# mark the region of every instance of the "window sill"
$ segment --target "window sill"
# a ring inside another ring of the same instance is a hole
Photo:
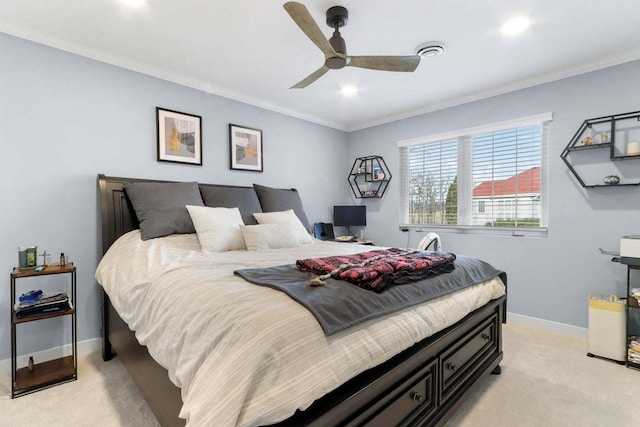
[[[528,228],[524,227],[520,228],[498,227],[484,227],[462,226],[427,225],[405,224],[400,224],[398,228],[402,231],[408,230],[417,231],[430,231],[442,233],[481,235],[503,236],[544,238],[548,237],[548,228],[544,227]]]

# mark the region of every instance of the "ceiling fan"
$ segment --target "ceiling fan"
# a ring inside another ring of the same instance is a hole
[[[347,55],[345,41],[338,30],[348,23],[348,10],[341,6],[335,6],[328,9],[326,13],[326,24],[335,29],[331,38],[327,40],[305,6],[297,2],[287,2],[283,6],[294,21],[308,37],[325,55],[325,62],[320,68],[290,88],[304,88],[314,82],[331,69],[339,69],[349,66],[376,70],[408,72],[414,72],[420,61],[420,55],[398,56],[353,56]]]

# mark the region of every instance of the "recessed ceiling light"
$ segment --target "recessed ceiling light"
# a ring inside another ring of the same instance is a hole
[[[522,33],[529,28],[531,23],[529,19],[521,16],[517,16],[510,19],[503,24],[501,30],[504,35],[510,36],[514,36],[518,35]]]
[[[358,91],[357,87],[353,85],[346,85],[341,88],[340,92],[343,96],[348,97],[352,97],[356,95]]]

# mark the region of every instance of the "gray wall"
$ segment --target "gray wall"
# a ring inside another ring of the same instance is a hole
[[[368,210],[367,236],[380,244],[404,247],[407,243],[407,234],[399,231],[399,151],[396,147],[397,141],[540,113],[551,111],[554,118],[550,126],[549,162],[548,238],[503,237],[441,233],[445,250],[486,259],[498,268],[505,270],[509,277],[509,311],[524,315],[586,328],[588,321],[587,299],[590,291],[624,295],[626,283],[626,270],[621,264],[611,263],[609,257],[599,254],[598,248],[618,250],[620,236],[640,233],[640,187],[601,188],[586,190],[579,185],[560,159],[561,153],[583,121],[589,118],[640,110],[640,85],[638,81],[640,62],[634,62],[571,78],[355,132],[349,135],[350,157],[375,154],[384,156],[394,177],[383,200],[367,200]],[[640,167],[640,159],[616,163],[613,167]],[[410,247],[415,245],[428,230],[411,233]]]
[[[13,37],[0,34],[0,51],[5,59],[0,70],[0,137],[2,148],[0,159],[0,194],[3,200],[0,235],[0,270],[4,275],[4,291],[0,293],[0,343],[10,343],[9,310],[9,272],[17,263],[17,246],[37,244],[39,249],[55,254],[65,252],[76,265],[78,272],[78,340],[98,337],[100,328],[99,288],[93,277],[100,255],[99,225],[96,174],[248,185],[255,182],[270,186],[298,188],[310,221],[331,221],[331,205],[346,202],[346,168],[341,160],[347,157],[346,133],[160,80]],[[203,166],[156,162],[155,106],[202,116],[203,144]],[[262,129],[264,145],[264,173],[231,171],[229,167],[228,123]],[[60,325],[60,318],[19,326],[20,339],[19,355],[66,344],[60,335],[54,332]],[[23,282],[19,292],[42,287],[46,282],[27,282]],[[9,345],[0,347],[0,361],[10,357]],[[316,159],[341,159],[323,162],[319,171]]]

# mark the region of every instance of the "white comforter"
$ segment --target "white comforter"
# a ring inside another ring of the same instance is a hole
[[[143,242],[137,229],[123,236],[106,253],[96,270],[96,279],[103,286],[121,317],[135,333],[140,343],[147,346],[152,357],[168,370],[171,379],[182,391],[183,406],[180,416],[187,419],[188,426],[249,426],[273,423],[288,418],[298,409],[305,409],[314,401],[359,373],[388,359],[404,349],[463,318],[469,312],[504,294],[506,288],[498,278],[425,304],[374,320],[327,338],[311,313],[282,292],[248,283],[232,274],[235,269],[278,265],[294,263],[296,259],[368,251],[373,247],[344,243],[318,242],[297,248],[251,252],[243,250],[206,255],[201,252],[196,235],[175,235]]]

